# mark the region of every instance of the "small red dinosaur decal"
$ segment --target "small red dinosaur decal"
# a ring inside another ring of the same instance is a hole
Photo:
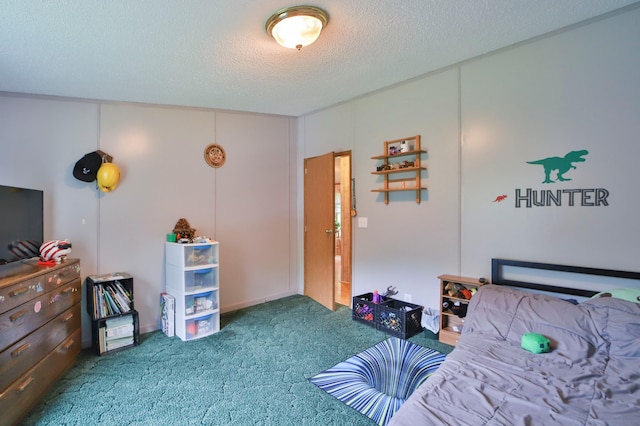
[[[495,200],[492,202],[500,202],[506,199],[508,195],[504,194],[502,195],[497,196]]]

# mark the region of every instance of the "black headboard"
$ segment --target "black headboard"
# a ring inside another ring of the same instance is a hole
[[[503,266],[510,266],[520,268],[555,271],[607,277],[622,278],[636,280],[640,283],[640,273],[596,268],[571,266],[532,262],[500,259],[492,258],[492,265],[491,282],[494,284],[511,286],[572,295],[586,297],[590,297],[598,293],[598,291],[587,290],[543,284],[510,280],[503,278]]]

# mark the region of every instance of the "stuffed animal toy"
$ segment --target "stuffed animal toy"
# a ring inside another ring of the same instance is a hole
[[[196,230],[190,226],[189,222],[184,218],[180,218],[176,224],[173,230],[173,234],[179,235],[178,239],[187,239],[191,240],[196,234]]]
[[[521,343],[521,347],[528,351],[536,354],[545,353],[550,351],[550,340],[546,337],[540,334],[536,333],[526,333],[522,335]]]
[[[468,300],[472,297],[472,293],[469,289],[465,288],[461,290],[460,291],[460,292],[463,298]]]
[[[448,296],[453,297],[462,298],[460,292],[460,291],[464,289],[465,287],[460,284],[452,282],[448,282],[444,288]]]

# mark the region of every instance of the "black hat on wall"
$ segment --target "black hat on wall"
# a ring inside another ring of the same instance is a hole
[[[102,164],[102,157],[98,151],[95,151],[84,155],[84,157],[77,161],[74,167],[73,172],[73,176],[77,179],[81,181],[87,182],[91,182],[95,180],[98,170]]]

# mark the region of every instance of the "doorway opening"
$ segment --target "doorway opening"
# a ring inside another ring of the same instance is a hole
[[[334,299],[335,303],[349,307],[351,306],[352,292],[352,218],[355,214],[352,199],[351,152],[335,153],[334,166],[334,195],[335,199],[334,206],[334,239],[335,247],[334,252],[335,258]]]
[[[336,305],[351,306],[352,282],[352,219],[356,216],[351,166],[351,151],[338,153],[331,153],[304,159],[304,294],[331,310],[336,310]]]

